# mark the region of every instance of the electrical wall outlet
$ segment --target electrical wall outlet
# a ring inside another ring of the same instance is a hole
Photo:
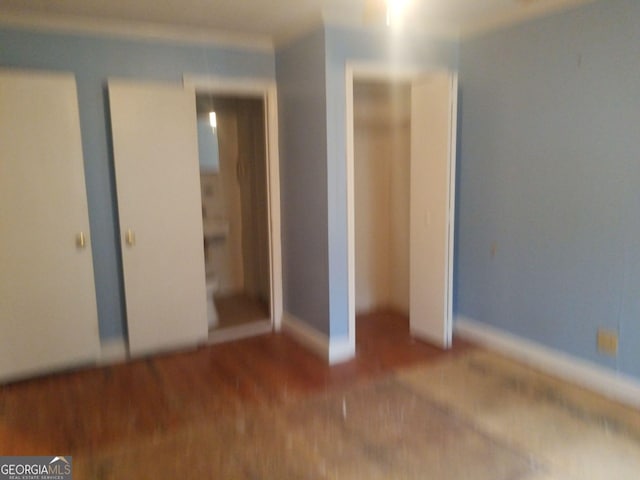
[[[616,331],[600,328],[597,333],[597,347],[599,352],[606,355],[613,356],[617,356],[618,350],[618,335]]]

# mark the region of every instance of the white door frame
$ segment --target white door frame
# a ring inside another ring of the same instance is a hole
[[[436,71],[447,70],[443,68],[436,68],[430,69],[419,67],[399,67],[385,63],[357,62],[347,62],[345,70],[346,94],[346,163],[347,197],[348,271],[348,335],[349,343],[354,352],[356,343],[355,282],[355,184],[354,123],[354,109],[353,84],[355,79],[362,80],[398,80],[411,82]],[[452,160],[450,179],[450,214],[449,237],[449,265],[450,273],[447,286],[449,302],[451,304],[452,288],[454,230],[453,212],[455,208],[455,142],[451,143],[451,156]],[[446,326],[450,338],[453,328],[452,321],[448,321]],[[457,108],[454,103],[453,109]]]
[[[196,93],[200,92],[237,97],[251,97],[263,99],[266,111],[266,154],[268,180],[267,185],[270,245],[269,250],[270,272],[271,314],[272,328],[276,331],[281,330],[283,305],[282,282],[281,225],[280,190],[280,184],[278,136],[277,93],[275,81],[270,79],[239,78],[207,75],[184,75],[183,80],[184,86],[194,89]]]

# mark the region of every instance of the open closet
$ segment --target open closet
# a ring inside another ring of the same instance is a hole
[[[354,171],[355,217],[356,313],[363,313],[380,310],[391,310],[405,315],[409,314],[409,211],[410,127],[410,83],[362,80],[354,82]]]
[[[408,316],[411,334],[447,349],[452,342],[452,285],[453,269],[457,77],[450,72],[389,71],[388,67],[347,67],[347,160],[349,255],[349,340],[355,346],[356,312],[389,309]]]

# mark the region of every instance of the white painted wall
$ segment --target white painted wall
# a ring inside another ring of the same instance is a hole
[[[408,313],[409,303],[409,135],[410,91],[408,85],[390,87],[380,83],[356,82],[354,86],[355,219],[356,271],[356,311],[361,312],[384,308],[391,308]]]
[[[389,256],[389,283],[390,306],[407,313],[409,309],[409,215],[410,201],[409,193],[410,177],[410,132],[408,118],[399,126],[392,129],[391,139],[393,155],[389,157],[390,187],[389,225],[390,233]]]
[[[375,129],[356,124],[354,132],[355,167],[355,213],[356,263],[356,311],[371,310],[377,306],[389,304],[389,233],[389,185],[387,177],[387,158],[391,153],[388,147],[392,144],[384,136],[385,130],[381,128]]]

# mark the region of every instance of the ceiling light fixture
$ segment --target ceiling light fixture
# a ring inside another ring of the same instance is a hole
[[[386,22],[387,26],[395,25],[398,24],[404,15],[410,0],[386,0]]]
[[[215,130],[217,126],[217,120],[216,113],[213,111],[212,110],[209,114],[209,122],[211,127]]]

